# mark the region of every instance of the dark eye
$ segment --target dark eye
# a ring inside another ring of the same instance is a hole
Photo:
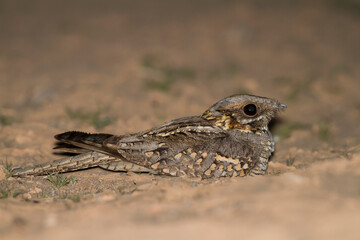
[[[245,114],[250,116],[254,116],[257,112],[257,108],[256,105],[253,104],[250,104],[246,105],[243,109]]]

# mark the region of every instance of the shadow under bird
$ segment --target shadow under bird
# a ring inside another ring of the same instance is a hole
[[[100,134],[92,134],[74,131],[67,132],[54,136],[58,141],[56,149],[66,152],[78,154],[77,155],[32,167],[13,169],[13,176],[18,177],[33,176],[72,171],[94,167],[100,167],[108,170],[142,172],[173,176],[185,176],[206,178],[231,176],[264,175],[267,169],[269,158],[274,150],[274,140],[268,128],[268,124],[278,111],[285,109],[287,106],[272,99],[250,95],[234,95],[221,100],[209,108],[200,116],[193,116],[176,119],[149,130],[137,133],[124,135]]]

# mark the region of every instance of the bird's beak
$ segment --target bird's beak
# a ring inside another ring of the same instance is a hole
[[[288,107],[284,104],[278,103],[278,108],[281,109],[285,109]]]

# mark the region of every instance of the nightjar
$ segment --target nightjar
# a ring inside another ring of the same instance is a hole
[[[173,176],[185,176],[206,178],[232,176],[261,175],[266,173],[269,158],[274,150],[274,141],[268,128],[268,124],[278,111],[285,109],[287,106],[269,98],[250,95],[234,95],[221,100],[213,105],[200,116],[193,116],[176,119],[149,130],[137,133],[124,135],[100,134],[92,134],[74,131],[67,132],[54,136],[58,141],[57,149],[77,155],[32,167],[13,169],[13,176],[22,177],[72,171],[94,167],[99,167],[114,171],[124,171],[143,172]]]

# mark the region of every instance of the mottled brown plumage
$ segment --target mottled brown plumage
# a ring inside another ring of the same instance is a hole
[[[286,106],[268,98],[249,95],[234,95],[219,101],[207,110],[200,116],[194,116],[177,119],[143,132],[119,136],[107,134],[91,134],[79,132],[67,132],[54,136],[59,142],[56,148],[68,152],[77,153],[78,155],[33,167],[23,169],[21,168],[14,169],[13,176],[43,175],[55,172],[66,172],[98,166],[105,169],[116,171],[126,171],[145,172],[175,176],[185,176],[206,178],[228,176],[240,176],[264,174],[267,168],[268,160],[274,149],[274,142],[268,127],[269,122],[279,110],[286,108]]]

